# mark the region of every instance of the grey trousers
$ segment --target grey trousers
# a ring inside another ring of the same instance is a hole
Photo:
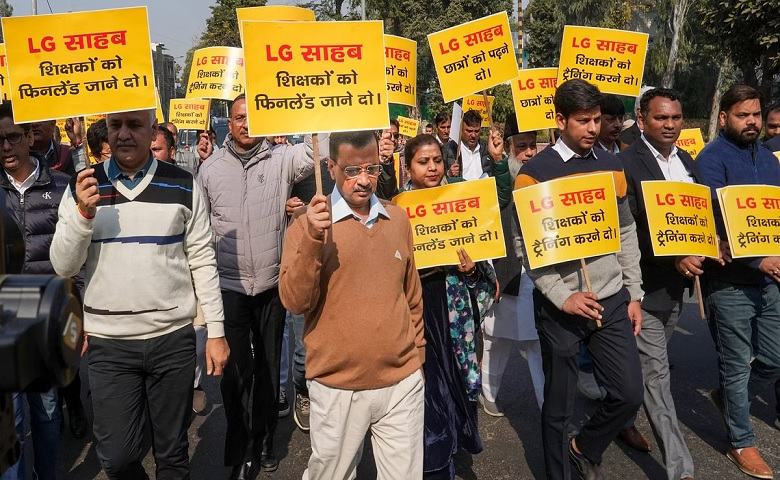
[[[660,447],[669,480],[679,480],[685,477],[694,477],[694,466],[692,457],[684,440],[678,424],[675,407],[670,388],[670,373],[667,352],[667,344],[677,324],[682,306],[682,301],[671,311],[650,311],[642,309],[643,321],[640,333],[636,338],[641,363],[644,386],[644,407]]]

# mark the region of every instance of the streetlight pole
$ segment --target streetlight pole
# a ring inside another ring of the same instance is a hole
[[[37,0],[32,0],[32,15],[37,15]]]

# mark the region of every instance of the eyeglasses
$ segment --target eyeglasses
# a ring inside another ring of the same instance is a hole
[[[342,169],[345,175],[349,179],[353,179],[359,177],[365,171],[369,176],[373,177],[377,177],[381,173],[382,169],[381,165],[375,164],[369,165],[364,168],[357,166],[352,166],[342,167],[337,163],[335,164]]]
[[[4,144],[6,140],[12,145],[15,145],[20,143],[24,137],[24,134],[16,132],[12,132],[5,136],[0,136],[0,147]]]
[[[399,132],[392,132],[392,136],[394,139],[398,139],[400,136]]]

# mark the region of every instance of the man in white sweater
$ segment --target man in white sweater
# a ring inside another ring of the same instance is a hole
[[[201,193],[191,174],[172,165],[156,161],[149,152],[155,126],[154,109],[110,114],[106,117],[112,156],[108,161],[82,171],[72,179],[59,207],[59,220],[51,248],[51,262],[59,275],[71,276],[86,264],[84,318],[89,348],[89,378],[92,394],[97,457],[109,478],[149,478],[141,465],[140,451],[145,409],[151,421],[158,479],[190,478],[187,430],[193,394],[193,376],[195,369],[195,334],[191,323],[196,314],[196,297],[201,303],[209,333],[206,349],[207,373],[220,376],[229,354],[223,326],[223,311],[209,221]]]

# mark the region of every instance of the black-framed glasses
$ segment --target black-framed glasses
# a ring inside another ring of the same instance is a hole
[[[397,140],[400,136],[399,132],[392,132],[392,137]]]
[[[20,143],[24,137],[24,133],[12,132],[5,136],[0,136],[0,147],[4,144],[6,140],[12,145],[15,145]]]
[[[377,177],[381,173],[382,169],[381,165],[375,164],[369,165],[365,167],[353,166],[342,167],[337,163],[335,164],[342,169],[345,175],[348,179],[352,179],[356,178],[365,172],[372,177]]]

